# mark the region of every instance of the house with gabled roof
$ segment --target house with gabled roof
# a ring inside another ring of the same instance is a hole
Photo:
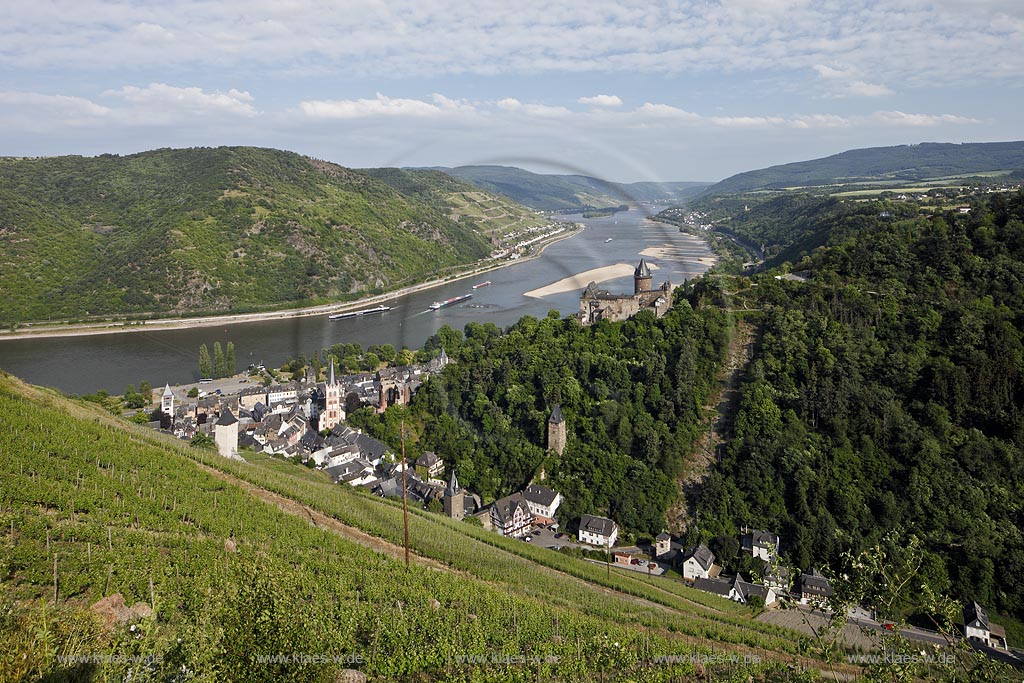
[[[578,531],[578,537],[580,542],[607,548],[613,547],[619,537],[619,526],[612,520],[607,518],[585,514],[581,516]]]
[[[541,521],[538,523],[549,524],[554,522],[555,513],[563,499],[560,493],[539,484],[530,484],[522,491],[531,513]]]
[[[680,568],[684,579],[691,580],[695,580],[699,578],[707,579],[717,574],[714,562],[715,556],[705,544],[701,543],[687,551],[680,564]]]
[[[506,536],[520,538],[529,534],[534,520],[522,492],[518,492],[498,500],[491,506],[490,513],[492,528]]]
[[[824,607],[833,590],[826,577],[813,567],[810,573],[801,574],[794,587],[793,594],[801,604]]]
[[[778,536],[771,532],[754,529],[752,530],[746,530],[740,537],[741,550],[746,553],[767,562],[771,561],[778,553],[780,540]]]
[[[1008,649],[1007,641],[1004,627],[991,623],[985,611],[977,602],[973,601],[965,605],[963,612],[965,637],[970,640],[979,641],[988,646],[1001,649]]]

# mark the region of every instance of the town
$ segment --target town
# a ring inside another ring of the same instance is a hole
[[[570,520],[558,519],[563,494],[545,485],[544,473],[515,492],[490,502],[461,486],[454,466],[432,450],[406,462],[383,442],[345,424],[346,415],[366,406],[381,414],[390,406],[408,404],[419,387],[452,362],[442,347],[428,362],[382,368],[372,372],[338,375],[333,358],[322,382],[311,367],[302,379],[285,383],[245,386],[247,379],[239,380],[237,391],[197,392],[198,386],[159,389],[159,418],[147,424],[194,443],[212,443],[221,457],[242,460],[242,452],[262,453],[324,472],[335,484],[360,487],[379,497],[405,499],[425,510],[459,521],[469,520],[492,532],[556,551],[576,552],[592,562],[667,580],[679,580],[696,589],[760,610],[794,606],[803,625],[831,614],[829,599],[834,591],[827,575],[815,567],[797,568],[787,565],[781,556],[782,539],[772,531],[744,528],[736,540],[738,561],[717,557],[704,541],[689,545],[664,530],[653,538],[637,537],[629,544],[620,544],[620,527],[614,520],[592,513]],[[984,608],[972,601],[963,610],[964,637],[994,655],[1010,652],[1004,627],[990,621]],[[561,456],[567,442],[566,422],[559,405],[554,404],[547,419],[547,450]],[[890,627],[868,606],[854,606],[848,616],[859,628],[881,631]],[[935,644],[936,633],[912,627],[901,632],[907,638]],[[749,573],[723,574],[725,564],[745,567]],[[641,262],[635,278],[650,279]],[[253,366],[251,372],[264,372],[263,366]]]

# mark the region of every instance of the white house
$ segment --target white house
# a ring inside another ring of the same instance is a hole
[[[533,523],[533,518],[522,492],[518,492],[498,500],[491,506],[490,515],[492,528],[506,536],[521,538],[529,534]]]
[[[291,383],[280,385],[273,385],[268,388],[267,397],[269,405],[273,406],[274,404],[297,401],[300,388],[299,382],[289,382]]]
[[[778,553],[779,547],[779,538],[776,534],[769,532],[755,529],[747,531],[741,535],[740,539],[742,551],[762,560],[769,563]]]
[[[714,555],[706,545],[702,543],[687,552],[681,564],[681,570],[684,578],[690,580],[710,578],[714,564]]]
[[[523,492],[524,497],[531,512],[535,517],[544,518],[548,520],[554,520],[554,515],[563,499],[560,493],[546,487],[535,484],[530,484]]]
[[[964,630],[966,638],[980,641],[985,644],[995,648],[1007,649],[1007,642],[1004,628],[998,625],[990,623],[987,615],[977,602],[972,602],[964,606]]]
[[[580,542],[598,546],[611,548],[616,543],[619,533],[619,529],[616,523],[610,519],[584,514],[581,518],[579,526],[578,537]]]

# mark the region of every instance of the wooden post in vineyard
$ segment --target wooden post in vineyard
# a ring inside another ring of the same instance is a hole
[[[405,562],[407,570],[410,564],[409,537],[408,512],[407,499],[407,487],[406,478],[407,464],[405,458],[405,443],[404,418],[400,422],[401,438],[401,456],[403,495],[404,544],[405,546]]]

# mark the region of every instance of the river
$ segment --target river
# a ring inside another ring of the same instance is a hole
[[[276,366],[303,353],[308,356],[338,342],[356,342],[364,346],[389,343],[396,347],[420,348],[428,337],[445,324],[461,330],[469,321],[490,322],[505,328],[527,314],[540,318],[554,308],[562,317],[578,311],[579,290],[538,298],[526,297],[523,293],[590,269],[621,263],[636,264],[644,251],[659,255],[646,257],[654,267],[654,287],[669,278],[674,284],[704,272],[709,265],[699,260],[713,256],[705,242],[680,232],[676,227],[644,220],[652,212],[641,206],[612,216],[597,218],[566,217],[587,226],[580,234],[549,245],[542,256],[478,276],[407,295],[387,302],[393,309],[387,313],[336,321],[323,316],[295,317],[212,327],[49,338],[0,340],[0,368],[34,384],[56,387],[68,393],[83,394],[103,389],[120,394],[128,386],[146,380],[155,385],[188,383],[198,378],[198,346],[234,341],[238,369],[261,361]],[[430,303],[473,292],[473,299],[436,311],[427,310]],[[600,284],[611,291],[633,292],[631,275]],[[488,279],[492,285],[472,291],[472,285]]]

